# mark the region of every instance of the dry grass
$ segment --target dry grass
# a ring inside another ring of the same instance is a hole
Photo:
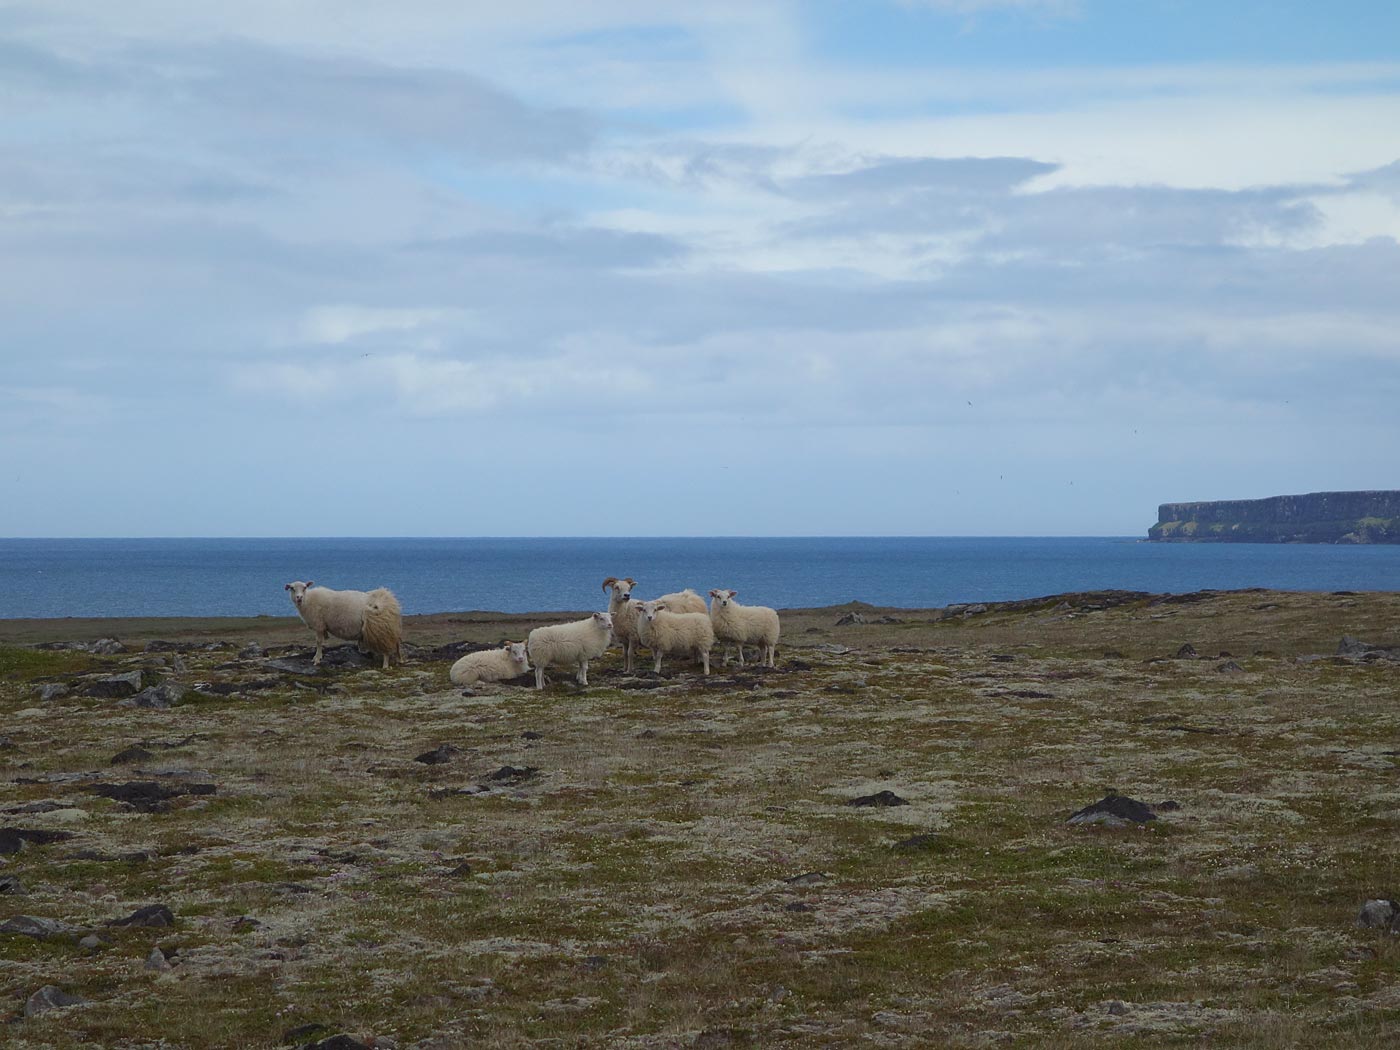
[[[73,840],[26,848],[1,869],[29,890],[0,908],[90,927],[160,901],[177,914],[173,929],[111,929],[101,950],[0,934],[0,987],[13,1014],[40,985],[54,982],[90,1002],[6,1026],[14,1047],[272,1046],[299,1023],[422,1047],[946,1046],[1163,1047],[1390,1047],[1400,1029],[1400,944],[1353,921],[1365,898],[1399,895],[1400,663],[1297,659],[1334,650],[1342,633],[1400,646],[1400,596],[1245,593],[1169,603],[1076,598],[947,619],[934,612],[860,610],[906,621],[835,629],[839,609],[789,612],[778,672],[624,679],[614,655],[592,674],[593,687],[513,688],[466,699],[446,682],[449,659],[322,676],[311,691],[293,683],[151,711],[75,696],[39,703],[35,685],[104,666],[196,683],[267,679],[268,671],[225,668],[235,650],[158,654],[101,657],[0,648],[4,808],[56,801],[60,810],[4,814],[5,826],[74,831]],[[48,636],[305,641],[283,621],[193,625],[48,622]],[[94,779],[216,782],[216,795],[178,798],[167,813],[138,813],[84,791]],[[1182,807],[1139,829],[1072,829],[1064,818],[1110,790]],[[531,618],[425,618],[409,625],[417,642],[521,637]],[[895,809],[851,808],[847,800],[888,788],[912,803]],[[35,622],[0,626],[0,640],[35,642],[44,633]],[[154,757],[134,767],[108,765],[116,752],[142,742]],[[153,945],[174,955],[168,974],[142,969]],[[413,760],[443,743],[461,752],[442,766]],[[539,771],[516,784],[489,779],[505,764]],[[1210,659],[1167,659],[1185,641]],[[1244,671],[1219,672],[1224,649]]]

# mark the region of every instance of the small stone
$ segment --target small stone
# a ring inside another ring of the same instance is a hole
[[[43,702],[49,702],[63,697],[68,695],[70,691],[70,687],[66,684],[60,683],[45,683],[39,687],[39,699]]]
[[[317,1042],[305,1044],[302,1050],[374,1050],[368,1045],[346,1034],[339,1034]]]
[[[24,1017],[32,1017],[52,1010],[86,1003],[87,999],[67,993],[53,985],[46,985],[31,995],[24,1006]]]
[[[469,876],[472,872],[471,865],[466,862],[462,862],[448,871],[448,876],[461,877]]]
[[[1131,822],[1142,823],[1158,819],[1149,805],[1123,795],[1111,794],[1104,798],[1077,811],[1068,818],[1067,823],[1079,825],[1086,824],[1103,824],[1110,827],[1121,827]]]
[[[544,735],[535,731],[524,731],[521,735],[523,739],[530,740],[540,740]]]
[[[415,757],[415,761],[426,764],[445,764],[461,753],[461,749],[449,744],[444,744],[431,751],[423,753]]]
[[[808,913],[815,910],[812,905],[800,901],[788,903],[784,906],[784,910],[788,912],[799,913]]]
[[[258,659],[265,656],[265,650],[259,645],[255,643],[251,643],[238,652],[239,659]]]
[[[242,932],[259,928],[263,925],[260,921],[250,916],[245,915],[237,918],[231,924],[231,928],[237,932]]]
[[[1218,673],[1242,673],[1245,669],[1231,658],[1215,668]]]
[[[488,779],[493,781],[517,783],[533,778],[539,771],[534,767],[517,767],[506,765],[489,774]]]
[[[162,904],[153,904],[138,909],[125,918],[110,921],[106,925],[113,926],[146,927],[160,928],[172,926],[175,922],[175,917],[169,908]]]
[[[17,877],[13,876],[0,877],[0,894],[15,895],[24,895],[28,892]]]
[[[1362,926],[1395,930],[1397,918],[1400,918],[1400,902],[1389,899],[1371,899],[1364,903],[1357,918],[1357,923]]]
[[[95,952],[106,946],[107,942],[97,934],[93,933],[85,936],[78,941],[78,946],[91,952]]]
[[[835,622],[835,626],[864,625],[868,622],[865,617],[859,613],[855,612],[851,612],[842,616]]]
[[[144,969],[161,972],[171,971],[172,967],[162,950],[158,947],[153,947],[150,953],[145,960]]]
[[[1107,1014],[1114,1016],[1121,1016],[1126,1015],[1129,1011],[1127,1005],[1120,1001],[1110,1001],[1107,1007]]]
[[[98,698],[117,699],[133,696],[142,690],[142,672],[137,670],[122,674],[99,679],[88,682],[83,690],[84,695]]]
[[[909,801],[888,790],[883,790],[872,795],[862,796],[850,800],[845,804],[856,807],[889,807],[911,805]]]
[[[1198,656],[1197,651],[1191,643],[1185,643],[1176,651],[1176,658],[1181,659],[1194,659]]]
[[[813,871],[786,878],[782,881],[790,885],[800,886],[811,885],[822,883],[829,881],[829,877],[823,873]]]
[[[933,833],[925,833],[912,836],[894,843],[893,848],[900,850],[910,851],[927,849],[939,843],[939,837]]]
[[[22,915],[16,915],[0,924],[0,933],[13,933],[41,940],[68,938],[79,932],[77,928],[55,919]]]
[[[315,1036],[328,1030],[327,1025],[316,1022],[309,1022],[286,1030],[281,1035],[280,1042],[284,1044],[302,1043]]]

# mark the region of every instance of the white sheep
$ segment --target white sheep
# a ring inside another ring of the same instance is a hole
[[[709,653],[714,643],[714,633],[709,616],[695,612],[675,613],[664,607],[659,599],[638,603],[637,622],[640,642],[655,653],[654,672],[661,672],[663,654],[693,653],[702,663],[705,675],[709,674]]]
[[[745,606],[733,600],[738,592],[733,590],[713,589],[709,592],[711,599],[709,614],[716,638],[722,642],[732,642],[738,651],[739,666],[744,666],[743,645],[752,644],[760,648],[759,661],[761,666],[776,667],[776,647],[780,633],[780,622],[777,612],[772,608],[760,606]]]
[[[381,588],[368,592],[348,590],[340,591],[315,586],[313,581],[294,581],[284,586],[302,619],[316,635],[316,647],[313,664],[320,665],[324,642],[328,635],[359,643],[362,649],[382,656],[384,669],[389,668],[391,658],[402,660],[402,616],[399,602],[389,589]]]
[[[531,631],[527,640],[527,653],[535,668],[537,689],[544,689],[545,669],[549,666],[576,666],[578,684],[586,686],[588,662],[603,655],[611,643],[613,624],[611,614],[601,611],[587,619],[563,624],[540,627]]]
[[[450,681],[459,686],[469,687],[481,683],[499,682],[520,676],[530,670],[525,642],[506,642],[502,647],[465,654],[453,664],[449,672]]]
[[[638,602],[630,596],[637,582],[631,578],[621,578],[609,577],[603,581],[602,588],[605,592],[610,592],[609,611],[613,618],[614,637],[624,650],[624,670],[630,673],[634,668],[634,657],[640,643],[636,625],[636,609]],[[670,611],[680,613],[707,613],[704,599],[688,587],[684,591],[671,593],[654,600]]]

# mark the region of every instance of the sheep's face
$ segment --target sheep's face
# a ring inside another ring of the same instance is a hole
[[[712,599],[712,607],[717,607],[723,609],[728,609],[733,602],[733,598],[737,595],[737,591],[716,589],[709,592]]]
[[[510,660],[523,672],[529,670],[526,648],[526,642],[509,642],[504,647],[509,655]]]
[[[284,585],[284,589],[289,592],[291,599],[296,607],[300,609],[306,590],[312,585],[308,582],[298,581],[294,581]]]
[[[603,590],[611,589],[619,603],[624,603],[630,600],[631,592],[636,582],[630,578],[619,579],[610,578],[603,583]]]
[[[658,611],[662,608],[661,603],[657,600],[650,600],[636,603],[635,607],[637,611],[637,615],[649,622],[654,621]]]

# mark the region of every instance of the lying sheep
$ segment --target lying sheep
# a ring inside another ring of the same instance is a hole
[[[450,681],[456,685],[468,687],[483,683],[499,682],[520,676],[530,670],[525,642],[506,642],[502,647],[466,654],[454,663],[449,672]]]
[[[316,635],[316,647],[313,664],[320,665],[324,641],[328,635],[359,643],[362,649],[382,656],[384,670],[390,666],[391,657],[401,661],[402,623],[401,608],[395,596],[388,589],[382,588],[367,592],[349,590],[341,591],[315,586],[313,581],[294,581],[284,586],[302,619]]]
[[[750,644],[760,647],[759,662],[761,666],[776,667],[775,653],[780,631],[780,622],[777,612],[772,608],[760,606],[745,606],[733,600],[738,592],[733,590],[713,589],[709,592],[711,599],[709,614],[716,638],[723,642],[732,642],[738,651],[739,666],[744,666],[743,645]]]
[[[709,674],[709,653],[715,639],[709,616],[696,612],[673,613],[663,606],[660,599],[638,603],[637,623],[640,642],[655,653],[654,672],[661,672],[663,654],[693,653],[702,663],[705,675]]]
[[[603,655],[611,643],[613,624],[611,614],[601,611],[584,620],[536,628],[530,632],[526,643],[529,660],[534,663],[537,689],[543,689],[545,682],[545,669],[549,666],[578,666],[577,679],[580,685],[587,685],[588,662]]]
[[[605,592],[610,592],[609,611],[613,617],[614,637],[624,650],[624,670],[630,673],[634,668],[634,657],[639,644],[636,622],[636,607],[638,603],[631,596],[632,589],[636,586],[636,581],[631,578],[621,578],[609,577],[603,581],[602,588]],[[670,611],[680,613],[707,613],[704,601],[693,589],[670,593],[654,600]]]

